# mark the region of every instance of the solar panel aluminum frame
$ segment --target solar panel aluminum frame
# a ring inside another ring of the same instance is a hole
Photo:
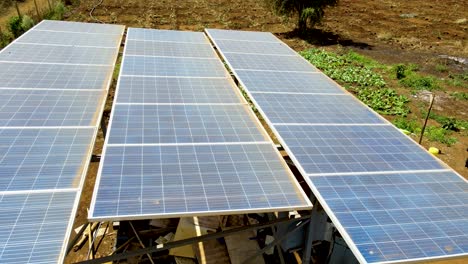
[[[249,90],[237,73],[225,56],[222,50],[218,49],[224,61],[228,66],[244,89],[249,98],[260,113],[270,128],[301,174],[303,175],[306,182],[311,189],[314,196],[319,202],[342,236],[354,255],[360,263],[368,263],[357,247],[344,227],[340,222],[325,200],[311,180],[309,176],[314,176],[311,174],[307,174],[295,156],[273,124],[255,99],[255,96]],[[452,255],[447,255],[436,257],[430,257],[413,259],[409,259],[393,261],[373,262],[382,264],[391,263],[411,263],[432,260],[438,260],[459,258],[468,256],[466,254],[456,254]],[[468,181],[457,172],[451,169],[448,165],[435,156],[434,159],[447,169],[435,170],[419,170],[416,172],[448,171],[452,171],[468,184]],[[375,111],[359,100],[355,98],[352,94],[326,75],[318,71],[317,74],[322,74],[339,87],[347,94],[353,97],[358,103],[375,113]],[[422,150],[426,152],[428,151],[418,144],[410,137],[394,126],[393,124],[376,113],[377,116],[383,120],[386,125],[395,127],[402,135],[412,141]],[[413,172],[416,171],[392,171],[388,172],[372,172],[375,174],[381,174]],[[209,29],[205,29],[205,32],[217,48],[216,39],[210,35]],[[323,176],[330,175],[336,175],[357,174],[358,172],[354,172],[350,173],[341,173],[319,174]],[[361,174],[369,174],[366,172],[359,172]],[[301,58],[309,63],[305,58],[301,57]],[[277,37],[272,34],[275,38]]]
[[[271,138],[269,141],[255,142],[249,142],[249,144],[270,144],[274,148],[279,160],[297,189],[302,195],[307,204],[308,205],[302,207],[269,208],[265,208],[265,210],[258,209],[238,210],[211,211],[201,212],[194,212],[193,214],[183,213],[156,215],[151,214],[147,215],[140,214],[131,216],[121,217],[94,217],[93,214],[95,207],[98,192],[103,168],[103,162],[100,163],[97,175],[89,212],[88,213],[88,220],[93,222],[98,221],[114,221],[137,220],[156,219],[196,216],[204,216],[222,214],[241,214],[265,212],[273,212],[297,210],[310,210],[313,206],[309,198],[305,193],[286,163],[280,153],[276,148]],[[240,100],[239,105],[244,105],[248,109],[248,113],[253,119],[262,134],[266,135],[266,138],[270,138],[266,130],[256,116],[245,97],[243,96],[226,69],[225,70],[226,79],[229,82],[236,95]],[[114,100],[108,126],[108,134],[110,134],[112,127],[112,122],[114,115],[116,105],[119,103]],[[118,98],[118,94],[120,89],[121,79],[123,68],[121,66],[115,94],[113,98]],[[103,151],[101,157],[101,162],[105,158],[108,145],[109,136],[107,136],[104,143]],[[216,56],[215,58],[219,60],[219,57],[216,51],[211,44],[210,39],[205,35],[207,43],[211,48]],[[179,144],[136,144],[139,146],[162,145],[188,145],[186,143]],[[125,63],[127,45],[125,45],[121,65]],[[194,143],[189,145],[214,145],[219,143]],[[232,144],[245,144],[242,142]],[[210,78],[221,78],[219,77],[207,77]],[[132,145],[130,144],[120,144],[123,145]],[[188,77],[179,77],[183,79]],[[133,104],[131,103],[123,103],[126,104]]]
[[[52,127],[26,127],[26,128],[49,129],[66,129],[81,128],[92,129],[94,130],[92,138],[91,137],[89,149],[84,158],[83,167],[77,187],[64,189],[54,189],[31,191],[7,191],[3,194],[39,193],[44,193],[49,192],[51,193],[68,191],[72,192],[76,192],[74,204],[73,203],[71,213],[64,236],[62,247],[58,259],[58,263],[63,263],[66,255],[66,251],[74,225],[76,214],[77,213],[81,195],[91,159],[92,153],[93,155],[94,146],[97,136],[101,119],[102,119],[102,113],[105,107],[108,91],[112,82],[112,76],[119,52],[119,47],[116,47],[112,60],[114,63],[108,66],[112,69],[108,73],[107,79],[108,79],[107,83],[103,88],[103,93],[101,103],[96,111],[96,117],[92,119],[96,121],[94,126]],[[0,49],[0,54],[8,49],[7,48],[14,44],[28,33],[26,32],[1,50]],[[125,29],[125,26],[119,26],[122,27],[119,39],[121,43]],[[43,20],[30,29],[31,32],[33,30],[46,20]],[[46,90],[44,89],[40,89],[28,88],[28,90]],[[32,63],[35,64],[42,64],[40,63]],[[8,89],[15,89],[13,88],[5,88]],[[85,31],[83,34],[87,34]]]

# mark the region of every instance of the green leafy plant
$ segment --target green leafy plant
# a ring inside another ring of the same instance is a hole
[[[375,89],[367,88],[362,88],[357,90],[357,97],[366,104],[376,111],[381,114],[392,115],[397,115],[406,116],[410,111],[406,104],[409,102],[409,99],[405,96],[397,94],[395,90],[388,88]]]
[[[394,118],[393,123],[394,125],[399,128],[410,132],[411,133],[420,133],[421,129],[421,125],[420,124],[417,120],[413,119],[409,119],[401,117],[399,117],[395,119]]]
[[[427,126],[424,135],[429,141],[434,141],[442,143],[448,145],[446,146],[451,146],[457,142],[457,139],[454,137],[450,137],[451,132],[441,127],[431,126]]]
[[[33,19],[30,17],[26,15],[24,15],[23,17],[22,15],[21,26],[22,30],[25,32],[34,26],[35,23]]]
[[[0,49],[4,48],[6,46],[11,42],[13,38],[11,34],[8,32],[2,32],[4,31],[0,32]]]

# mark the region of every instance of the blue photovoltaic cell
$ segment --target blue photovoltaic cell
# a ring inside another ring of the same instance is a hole
[[[140,40],[160,42],[169,42],[192,43],[203,43],[207,44],[209,43],[207,39],[203,33],[199,32],[178,31],[172,30],[158,30],[152,29],[132,28],[128,28],[127,40]]]
[[[422,149],[392,126],[345,126],[279,126],[275,127],[291,151],[307,174],[324,173],[351,172],[394,171],[445,169],[431,154]]]
[[[90,65],[88,64],[107,65],[112,65],[114,61],[117,50],[108,48],[85,47],[67,46],[59,46],[41,45],[29,44],[13,43],[2,51],[0,54],[0,61],[4,61],[40,63],[60,64],[61,63]]]
[[[243,142],[266,141],[267,139],[260,131],[258,125],[248,111],[248,106],[244,105],[115,105],[112,123],[112,127],[108,144],[161,143],[174,143]]]
[[[310,178],[336,217],[353,240],[367,262],[377,262],[419,258],[430,258],[436,256],[462,254],[468,252],[468,185],[461,177],[450,171],[443,172],[426,172],[395,174],[386,174],[315,176]]]
[[[197,215],[204,213],[218,214],[223,211],[239,210],[243,211],[270,210],[277,208],[307,207],[307,202],[299,189],[295,187],[293,177],[286,171],[272,145],[268,144],[230,145],[155,146],[141,146],[107,147],[96,197],[93,218],[105,218],[111,216],[118,219],[138,216],[145,219],[150,215]]]
[[[248,31],[225,30],[211,29],[206,29],[206,31],[209,35],[211,37],[215,40],[237,40],[257,42],[279,42],[279,40],[272,34],[268,32]]]
[[[126,43],[126,55],[154,56],[179,57],[188,57],[209,58],[213,58],[215,54],[213,49],[209,43],[185,43],[163,42],[140,41],[132,40],[128,40]]]
[[[239,97],[235,92],[231,82],[223,78],[175,78],[153,77],[144,77],[120,76],[119,91],[117,97],[118,103],[174,103],[183,104],[200,103],[204,104],[211,103],[239,103]]]
[[[226,77],[225,69],[221,62],[217,59],[195,58],[177,58],[155,57],[125,56],[125,60],[122,66],[122,75],[147,76],[174,77]]]
[[[281,72],[259,71],[247,71],[239,70],[235,72],[244,85],[251,92],[268,92],[291,93],[336,93],[343,94],[346,92],[330,79],[323,74],[316,72],[312,73],[302,72]]]
[[[30,194],[16,194],[0,195],[0,263],[59,263],[59,257],[67,231],[68,221],[72,212],[72,206],[76,197],[76,191],[68,192],[54,192]]]
[[[101,105],[107,94],[103,91],[84,91],[62,90],[32,90],[10,89],[2,89],[0,99],[0,127],[15,126],[13,127],[26,126],[89,126],[97,123],[96,109]]]
[[[71,188],[77,188],[83,172],[83,164],[91,146],[92,137],[94,133],[94,128],[82,128],[78,129],[0,129],[0,191],[40,190],[44,189]]]
[[[266,42],[249,42],[245,41],[223,40],[217,40],[216,43],[220,49],[227,53],[246,53],[259,54],[282,55],[296,55],[296,53],[285,44],[281,42],[272,43]]]
[[[125,28],[123,26],[107,24],[97,23],[86,23],[63,21],[44,20],[36,26],[33,30],[38,30],[42,31],[44,30],[64,32],[73,32],[82,33],[90,38],[102,35],[106,35],[110,38],[112,38],[111,34],[122,35]],[[92,33],[87,35],[86,33]]]
[[[264,55],[249,54],[229,53],[223,53],[227,60],[233,68],[235,70],[241,69],[244,70],[256,70],[279,71],[308,72],[312,72],[317,71],[317,69],[298,56],[286,56]]]
[[[0,62],[0,88],[26,88],[30,89],[35,88],[58,89],[97,89],[102,90],[107,89],[108,80],[112,73],[112,69],[108,66],[78,65],[66,65],[44,64],[24,63]]]
[[[260,93],[254,95],[254,99],[265,114],[272,123],[297,123],[320,124],[324,123],[351,124],[381,124],[386,123],[379,116],[358,102],[354,97],[344,94],[339,96],[335,95],[301,94],[274,94]]]
[[[62,32],[44,31],[30,30],[17,40],[18,43],[34,43],[43,45],[47,44],[58,45],[85,46],[102,47],[112,48],[112,50],[120,44],[121,35],[106,35],[98,34],[92,35],[92,37],[88,34],[69,32]]]

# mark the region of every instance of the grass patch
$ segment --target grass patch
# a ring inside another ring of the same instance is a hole
[[[344,52],[341,54],[330,52],[320,49],[310,49],[300,53],[303,57],[309,61],[333,79],[340,83],[345,87],[355,92],[358,98],[374,110],[381,114],[392,115],[400,115],[405,116],[410,112],[406,104],[410,101],[407,97],[397,94],[395,90],[386,87],[387,85],[382,75],[375,70],[378,69],[386,69],[387,67],[367,57],[352,51]]]
[[[392,70],[395,74],[395,78],[399,81],[402,86],[415,90],[426,90],[430,91],[437,90],[441,88],[436,78],[431,76],[425,76],[415,73],[419,70],[419,66],[414,64],[398,64],[393,66]]]
[[[457,99],[460,100],[468,100],[468,93],[466,92],[454,92],[450,94],[452,95],[450,96],[452,96]]]
[[[413,119],[409,119],[401,117],[400,117],[393,120],[393,124],[400,129],[405,130],[411,133],[420,133],[421,131],[421,126],[417,120]]]
[[[468,72],[464,72],[466,73],[458,74],[449,74],[449,78],[447,79],[447,83],[452,86],[461,87],[467,87],[468,85]]]
[[[435,70],[439,72],[444,73],[448,71],[448,67],[445,65],[441,64],[437,64],[435,67]]]
[[[445,129],[441,127],[431,126],[427,126],[424,135],[429,141],[432,141],[439,142],[448,146],[450,146],[456,143],[457,143],[457,139],[454,137],[450,137],[451,131]]]
[[[437,114],[433,112],[431,112],[429,116],[430,119],[434,120],[440,124],[445,130],[449,130],[458,132],[459,131],[468,129],[468,121],[458,119],[453,117],[449,117]],[[428,112],[423,112],[424,116]]]

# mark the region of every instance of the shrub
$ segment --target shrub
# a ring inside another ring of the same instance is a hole
[[[393,124],[397,127],[401,129],[409,131],[411,133],[420,133],[421,129],[419,122],[417,120],[413,119],[408,120],[408,119],[401,117],[400,117],[393,120]]]
[[[24,32],[21,26],[22,23],[22,19],[18,16],[12,16],[8,21],[8,28],[9,30],[12,34],[14,38],[16,38],[20,36]]]
[[[402,95],[398,95],[395,90],[388,88],[374,89],[366,88],[362,88],[357,90],[357,97],[363,102],[379,113],[389,115],[397,115],[406,116],[410,111],[406,104],[410,101],[407,97]]]
[[[404,86],[412,89],[421,90],[426,90],[431,91],[440,89],[440,87],[437,82],[437,81],[434,77],[430,76],[422,76],[418,74],[413,73],[400,80],[400,83]]]
[[[64,16],[64,15],[67,10],[64,3],[62,1],[58,1],[53,7],[45,16],[46,19],[53,20],[62,20]]]
[[[25,32],[34,26],[34,20],[30,17],[26,15],[24,15],[23,17],[22,15],[21,27],[23,31],[24,32]]]

